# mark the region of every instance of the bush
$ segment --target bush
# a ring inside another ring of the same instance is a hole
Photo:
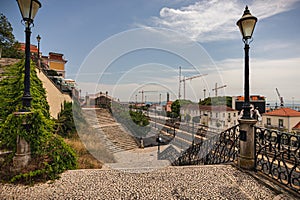
[[[74,122],[72,110],[72,102],[64,102],[64,103],[61,107],[61,111],[58,115],[58,119],[56,121],[55,130],[56,134],[58,134],[62,136],[62,137],[71,138],[75,136],[77,136],[76,128]]]

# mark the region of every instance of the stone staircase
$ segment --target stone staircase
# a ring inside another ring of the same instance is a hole
[[[118,152],[126,151],[138,148],[138,146],[134,138],[130,134],[125,131],[121,124],[117,123],[112,116],[109,111],[103,108],[83,108],[82,111],[84,116],[89,124],[98,131],[100,137],[106,147],[107,150],[114,154]]]

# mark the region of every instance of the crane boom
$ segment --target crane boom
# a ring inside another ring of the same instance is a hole
[[[181,82],[179,83],[183,82],[184,86],[183,90],[184,88],[184,98],[182,99],[186,100],[185,99],[186,94],[185,96],[186,90],[185,83],[187,80],[191,80],[196,78],[208,75],[209,74],[200,74],[193,76],[185,78],[187,77],[185,77],[179,81]]]
[[[215,88],[211,90],[214,91],[215,91],[215,95],[217,98],[218,94],[217,91],[220,89],[227,87],[227,85],[220,86],[218,87],[216,82],[215,87]]]
[[[283,107],[284,105],[283,97],[280,95],[278,88],[276,88],[276,91],[280,101],[280,106]]]

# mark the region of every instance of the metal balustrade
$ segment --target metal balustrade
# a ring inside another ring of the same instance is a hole
[[[256,152],[255,156],[256,170],[265,174],[269,176],[284,185],[300,193],[300,168],[299,164],[300,158],[300,136],[295,134],[282,132],[275,130],[267,129],[259,127],[255,127],[255,140]]]
[[[218,135],[214,135],[206,140],[191,146],[179,156],[177,160],[176,160],[171,164],[175,165],[183,165],[218,164],[232,162],[236,161],[238,155],[239,143],[239,126],[237,125],[230,128]]]

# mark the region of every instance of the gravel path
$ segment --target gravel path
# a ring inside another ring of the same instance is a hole
[[[177,167],[169,167],[144,173],[127,173],[116,170],[74,170],[63,173],[61,178],[53,183],[49,183],[37,184],[31,187],[29,186],[4,184],[0,184],[0,199],[244,199],[273,199],[277,194],[257,181],[251,176],[240,171],[229,165],[218,165],[216,166],[199,166]]]

